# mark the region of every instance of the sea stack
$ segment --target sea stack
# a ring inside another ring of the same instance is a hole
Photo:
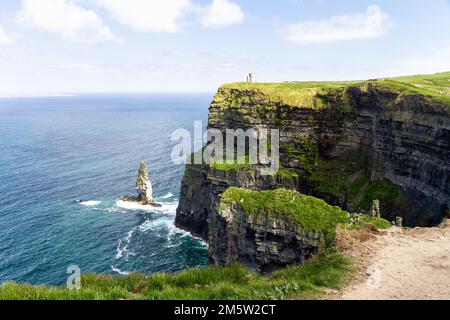
[[[161,205],[155,202],[153,196],[153,191],[151,182],[148,175],[148,169],[145,162],[141,161],[139,169],[138,176],[136,182],[136,189],[139,196],[129,196],[120,198],[122,201],[138,203],[142,205],[150,205],[156,207],[161,207]]]
[[[154,203],[152,185],[150,180],[148,176],[148,170],[145,162],[141,160],[138,176],[136,183],[136,189],[138,193],[138,201],[145,205],[152,204]]]

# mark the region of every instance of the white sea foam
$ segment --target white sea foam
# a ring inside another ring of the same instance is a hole
[[[112,266],[111,267],[112,271],[113,271],[121,275],[126,275],[124,276],[131,274],[131,272],[127,271],[123,271],[116,267]]]
[[[179,235],[182,237],[186,237],[191,236],[190,233],[176,227],[172,221],[171,223],[167,224],[168,232],[168,240],[173,239],[171,238],[175,235]]]
[[[102,203],[102,201],[98,201],[93,200],[89,201],[80,201],[79,204],[85,206],[97,206]]]
[[[115,202],[116,207],[132,211],[153,211],[154,207],[149,205],[144,205],[137,203],[120,200],[119,200]]]
[[[154,211],[167,215],[176,215],[176,211],[178,206],[178,202],[172,202],[168,203],[161,203],[162,206],[160,207],[156,207],[155,206]]]
[[[130,202],[121,200],[119,200],[115,202],[116,207],[132,211],[136,211],[155,212],[164,214],[169,215],[175,215],[178,204],[177,202],[164,203],[161,203],[161,207],[154,206],[150,205],[144,205],[137,203]]]
[[[145,232],[157,229],[159,227],[163,226],[164,224],[159,220],[155,221],[147,220],[139,226],[139,230],[142,232]]]
[[[120,240],[118,246],[116,250],[116,255],[115,257],[117,260],[122,258],[124,256],[126,260],[128,259],[130,255],[134,255],[133,253],[128,250],[129,245],[134,232],[136,231],[136,228],[134,228],[128,232],[127,236]]]
[[[150,233],[162,238],[166,241],[164,248],[168,249],[175,248],[180,245],[181,238],[190,237],[194,237],[189,233],[176,227],[174,223],[174,217],[178,203],[177,201],[167,202],[160,202],[161,207],[156,207],[149,205],[143,205],[136,203],[118,200],[113,208],[114,212],[116,210],[143,211],[145,212],[160,213],[164,216],[155,217],[152,219],[148,219],[128,232],[127,236],[121,239],[118,244],[116,251],[116,260],[123,259],[126,261],[135,254],[130,250],[131,240],[135,232],[142,233]],[[115,272],[122,274],[128,274],[121,271],[116,268]],[[207,246],[201,239],[197,238],[201,244]]]
[[[168,199],[174,196],[170,191],[169,193],[168,193],[164,196],[160,197],[160,199]]]
[[[191,235],[189,233],[183,230],[179,229],[174,225],[174,221],[172,219],[164,218],[153,220],[148,220],[143,223],[138,227],[141,232],[156,231],[165,231],[159,234],[165,237],[169,240],[175,235],[181,235],[182,237]]]
[[[123,254],[124,250],[122,248],[122,240],[119,240],[119,242],[118,246],[116,250],[116,255],[115,257],[117,260],[123,257]]]

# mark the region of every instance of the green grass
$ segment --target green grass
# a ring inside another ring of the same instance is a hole
[[[344,92],[346,88],[353,87],[363,87],[369,84],[376,85],[391,89],[401,94],[419,94],[433,98],[443,102],[450,107],[450,72],[444,72],[430,75],[419,75],[382,79],[378,79],[371,81],[326,82],[295,82],[273,83],[244,83],[240,82],[223,85],[216,98],[217,103],[232,96],[232,106],[237,107],[243,104],[250,103],[267,106],[277,104],[281,104],[289,106],[315,108],[319,109],[328,105],[320,97]]]
[[[445,72],[441,73],[427,75],[421,75],[407,76],[394,78],[383,80],[380,82],[387,81],[400,83],[407,84],[413,86],[415,90],[419,93],[426,95],[450,95],[450,72]]]
[[[368,215],[363,215],[360,224],[354,225],[351,226],[350,229],[354,229],[359,230],[370,224],[374,226],[378,229],[383,230],[388,229],[392,226],[390,222],[384,219],[380,218],[374,218]]]
[[[283,299],[313,299],[320,298],[326,288],[338,289],[349,279],[354,269],[349,259],[337,252],[330,251],[314,258],[302,266],[297,266],[278,271],[268,276],[259,275],[238,264],[223,268],[215,267],[209,267],[201,269],[192,269],[175,274],[155,274],[149,277],[139,273],[124,277],[89,275],[85,275],[82,279],[82,289],[77,291],[70,291],[64,288],[8,283],[0,286],[0,300],[115,300],[119,299],[148,300],[243,300],[266,299],[278,300]]]
[[[295,224],[308,231],[327,233],[334,232],[338,223],[348,223],[349,219],[349,214],[338,207],[331,206],[322,200],[312,197],[304,195],[292,190],[281,189],[264,191],[255,191],[232,187],[227,189],[221,198],[221,203],[220,208],[224,209],[233,205],[241,207],[246,214],[264,218],[269,218]]]
[[[209,165],[212,169],[219,171],[227,172],[232,171],[239,171],[243,169],[249,169],[254,164],[250,164],[250,156],[246,156],[238,159],[233,159],[232,161],[228,160],[229,161],[223,161],[223,163],[214,162]]]
[[[215,103],[221,103],[227,99],[231,99],[231,106],[236,108],[249,103],[257,105],[263,109],[269,109],[274,105],[283,105],[299,107],[304,107],[320,109],[324,107],[324,104],[320,97],[335,93],[344,88],[357,84],[357,82],[294,82],[290,83],[286,82],[284,83],[234,83],[223,85],[219,91],[215,98]]]
[[[223,85],[224,88],[229,88],[245,90],[264,89],[269,91],[271,90],[275,91],[277,90],[296,91],[304,89],[332,89],[345,87],[360,83],[360,81],[354,81],[332,82],[311,82],[292,82],[270,83],[253,83],[237,82]]]

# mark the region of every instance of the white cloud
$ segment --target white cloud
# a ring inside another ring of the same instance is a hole
[[[245,15],[240,6],[228,0],[213,0],[212,4],[206,7],[201,10],[200,19],[202,26],[206,28],[211,27],[222,27],[236,24],[240,24],[245,20]]]
[[[22,10],[18,14],[18,19],[21,23],[47,31],[59,35],[68,41],[86,43],[91,44],[105,42],[118,42],[117,38],[112,32],[109,27],[105,25],[101,18],[93,11],[82,8],[78,6],[71,0],[22,0]]]
[[[192,4],[190,0],[115,0],[97,0],[98,4],[109,12],[112,18],[124,25],[126,25],[138,31],[145,32],[168,32],[172,33],[178,31],[180,26],[180,21],[187,11],[191,10]]]
[[[377,38],[386,35],[391,26],[390,20],[389,16],[382,11],[378,6],[372,5],[367,8],[366,13],[335,16],[327,20],[319,21],[307,21],[289,25],[282,31],[283,38],[287,41],[300,45],[309,44],[314,44],[329,43],[352,40]]]
[[[0,45],[4,45],[13,43],[15,41],[13,37],[11,36],[0,26]]]

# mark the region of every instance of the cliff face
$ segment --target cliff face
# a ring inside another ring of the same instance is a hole
[[[231,187],[222,194],[219,206],[214,214],[209,216],[209,230],[208,241],[210,245],[210,258],[213,263],[220,265],[226,265],[236,262],[245,264],[262,273],[267,273],[286,266],[296,264],[301,264],[330,244],[334,237],[336,224],[349,222],[349,214],[336,207],[332,207],[319,199],[303,195],[293,190],[279,189],[264,191],[254,191],[247,189]]]
[[[229,187],[234,186],[254,190],[269,190],[282,187],[317,197],[351,212],[367,211],[375,198],[381,201],[381,210],[383,217],[391,221],[397,216],[402,216],[407,226],[428,226],[438,224],[448,212],[450,204],[450,110],[448,100],[416,93],[378,83],[367,82],[359,84],[346,84],[323,88],[316,85],[298,89],[280,85],[274,88],[268,85],[227,85],[220,89],[210,107],[209,126],[218,129],[259,128],[280,129],[280,157],[283,170],[274,177],[261,176],[250,167],[225,170],[219,170],[206,166],[187,166],[185,177],[182,184],[180,205],[177,212],[177,225],[207,239],[211,233],[222,234],[226,227],[216,223],[221,194]],[[217,252],[211,252],[213,262],[220,264],[224,263]]]

